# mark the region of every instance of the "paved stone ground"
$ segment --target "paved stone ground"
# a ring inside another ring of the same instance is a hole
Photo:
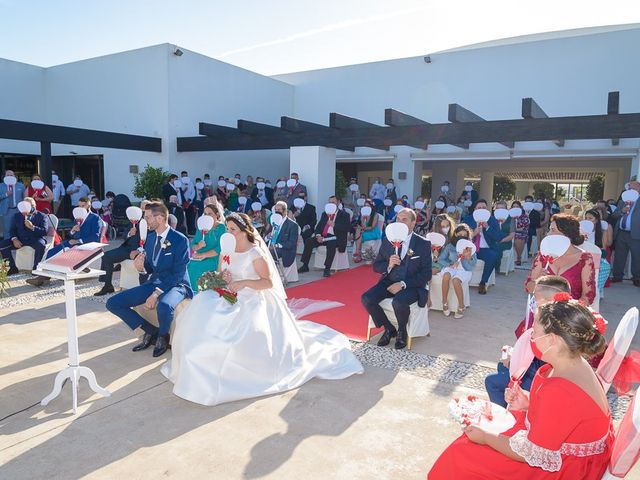
[[[62,286],[59,282],[39,291],[24,283],[25,276],[12,279],[10,297],[0,298],[0,344],[3,348],[0,365],[0,479],[156,477],[233,479],[238,478],[423,478],[441,451],[459,434],[459,428],[447,417],[447,403],[452,396],[470,393],[483,395],[483,377],[493,371],[500,346],[513,342],[513,329],[524,309],[522,285],[527,272],[517,271],[507,277],[501,276],[485,297],[471,290],[472,306],[463,320],[444,317],[440,312],[430,312],[432,336],[414,340],[413,351],[398,351],[369,344],[353,343],[353,349],[365,366],[365,374],[340,381],[313,380],[299,389],[285,394],[205,408],[171,395],[171,386],[158,371],[165,358],[153,359],[148,351],[136,354],[129,351],[135,340],[126,327],[104,309],[104,300],[91,297],[98,287],[97,281],[84,281],[77,287],[81,362],[94,370],[101,385],[113,392],[107,399],[94,394],[81,381],[79,415],[70,412],[71,396],[69,387],[47,407],[41,407],[38,401],[50,392],[55,374],[66,365],[66,334]],[[621,316],[640,297],[638,289],[626,283],[607,290],[601,308],[612,334]],[[630,399],[608,395],[614,416],[621,419]],[[303,283],[319,278],[319,271],[300,276]],[[628,478],[640,479],[638,467]]]

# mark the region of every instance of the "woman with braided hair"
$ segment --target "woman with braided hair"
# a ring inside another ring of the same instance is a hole
[[[516,385],[505,392],[505,399],[516,419],[516,425],[498,436],[473,425],[466,427],[463,434],[446,449],[436,462],[428,476],[429,480],[530,479],[600,480],[609,462],[613,440],[612,422],[606,395],[593,370],[585,358],[599,354],[604,350],[604,320],[594,316],[590,310],[564,292],[554,295],[554,301],[539,307],[534,322],[531,346],[536,356],[547,363],[536,374],[529,394]]]
[[[162,373],[174,383],[173,393],[187,400],[204,405],[212,405],[282,392],[298,387],[312,378],[341,379],[363,371],[362,366],[351,351],[348,339],[343,335],[323,325],[296,319],[286,303],[286,295],[274,262],[268,249],[246,214],[233,212],[226,217],[227,231],[236,238],[236,251],[220,260],[218,267],[227,283],[227,288],[237,294],[237,302],[232,304],[212,289],[199,292],[190,304],[177,319],[172,345],[172,359],[161,368]]]

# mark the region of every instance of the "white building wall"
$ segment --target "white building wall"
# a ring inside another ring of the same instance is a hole
[[[457,103],[488,120],[521,118],[521,98],[533,97],[550,116],[564,116],[606,114],[608,91],[620,91],[621,112],[640,111],[640,91],[637,87],[640,65],[636,51],[640,41],[640,27],[627,30],[564,38],[560,38],[479,48],[464,48],[430,55],[431,63],[427,64],[422,57],[418,57],[281,75],[273,77],[295,85],[295,113],[297,117],[327,124],[329,112],[334,111],[383,125],[385,108],[391,107],[433,123],[447,123],[448,103]],[[473,144],[471,150],[507,150],[499,144]],[[429,151],[462,151],[453,146],[430,146]],[[532,142],[531,148],[553,148],[552,142]],[[611,142],[604,140],[591,145],[597,147],[611,147]],[[637,140],[622,140],[620,146],[637,145]],[[573,149],[579,141],[568,141],[566,146]],[[528,144],[518,144],[516,148],[527,148]]]
[[[213,178],[219,175],[232,176],[239,172],[244,179],[247,175],[264,176],[275,182],[276,178],[289,174],[289,150],[181,153],[176,152],[176,136],[198,136],[198,122],[204,122],[234,127],[239,118],[279,126],[281,115],[292,115],[294,88],[290,85],[182,48],[183,53],[182,57],[170,54],[168,63],[169,73],[169,132],[167,146],[172,171],[188,170],[192,179],[209,172]]]

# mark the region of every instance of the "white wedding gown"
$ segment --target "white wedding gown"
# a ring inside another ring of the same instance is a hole
[[[233,306],[211,290],[200,292],[178,318],[172,342],[172,359],[163,365],[161,372],[174,383],[173,393],[182,398],[205,406],[282,392],[298,387],[314,377],[325,379],[340,379],[363,372],[362,366],[352,352],[347,337],[321,324],[297,320],[287,306],[284,293],[275,288],[259,291],[244,287],[238,293],[238,302]],[[269,261],[261,247],[253,247],[247,252],[231,254],[229,268],[233,281],[259,279],[252,262],[260,256]],[[273,276],[273,266],[269,264]]]

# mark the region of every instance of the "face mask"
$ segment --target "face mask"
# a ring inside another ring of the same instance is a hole
[[[394,185],[393,183],[387,183],[386,186],[387,189],[389,190],[393,189]]]
[[[266,187],[271,188],[272,186],[272,184],[270,182],[266,182]]]
[[[450,231],[450,227],[444,227],[443,226],[442,231],[444,235],[448,235],[449,231]]]
[[[538,348],[535,342],[539,339],[547,336],[551,334],[546,334],[535,338],[531,337],[530,341],[531,343],[531,348],[534,354],[534,356],[540,360],[542,360],[543,355],[552,347],[550,346],[543,352]]]
[[[447,193],[449,191],[449,187],[445,185],[444,184],[441,188],[441,190],[443,193]]]

